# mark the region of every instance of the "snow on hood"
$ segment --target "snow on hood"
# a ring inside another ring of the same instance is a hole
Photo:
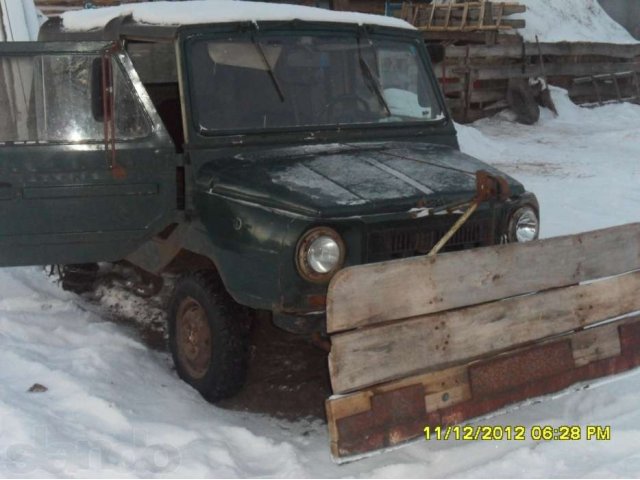
[[[140,23],[156,25],[184,25],[210,23],[275,21],[297,20],[319,22],[330,22],[374,25],[408,29],[415,29],[410,24],[397,18],[350,12],[339,12],[311,7],[292,5],[245,1],[223,0],[192,0],[179,2],[162,1],[145,4],[132,4],[110,7],[72,11],[62,14],[64,28],[73,31],[84,31],[102,28],[111,20],[121,16],[132,15],[134,20]]]
[[[621,44],[628,44],[639,43],[619,24],[612,19],[599,4],[596,0],[519,0],[520,4],[525,4],[528,10],[524,13],[514,15],[509,18],[523,19],[526,21],[526,27],[517,31],[527,41],[536,41],[536,34],[541,42],[595,42]]]

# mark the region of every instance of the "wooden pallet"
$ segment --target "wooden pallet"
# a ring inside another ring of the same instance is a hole
[[[516,244],[346,268],[331,283],[328,300],[328,329],[332,336],[330,371],[334,395],[326,403],[333,456],[340,459],[403,443],[422,436],[424,427],[458,423],[515,402],[561,390],[573,384],[640,366],[640,317],[632,315],[640,309],[640,223],[520,245]]]
[[[640,102],[640,74],[636,71],[630,71],[626,72],[610,73],[597,75],[593,75],[586,77],[574,78],[572,86],[569,92],[572,99],[579,99],[581,104],[585,106],[600,106],[611,103],[632,102]]]
[[[459,32],[509,30],[516,28],[524,28],[525,24],[524,20],[504,18],[509,15],[526,11],[526,6],[517,3],[495,2],[484,0],[458,3],[453,0],[443,4],[432,3],[428,4],[415,4],[408,2],[403,3],[400,16],[421,30],[432,32]]]

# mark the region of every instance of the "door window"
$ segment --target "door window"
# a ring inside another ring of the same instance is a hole
[[[104,125],[101,119],[96,119],[92,108],[93,96],[98,89],[92,88],[94,62],[101,57],[94,55],[55,54],[57,55],[9,56],[0,59],[0,109],[8,114],[0,115],[0,142],[56,142],[67,143],[104,141]],[[151,131],[150,123],[143,108],[119,65],[114,62],[113,76],[116,134],[117,140],[127,140],[146,137]]]

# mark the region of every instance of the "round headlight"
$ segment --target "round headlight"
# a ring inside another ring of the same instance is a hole
[[[333,270],[339,264],[341,251],[337,242],[332,238],[328,236],[320,236],[314,240],[309,246],[307,253],[307,261],[309,265],[316,273],[325,274]]]
[[[510,220],[509,225],[509,240],[513,242],[526,242],[534,240],[538,238],[539,230],[539,220],[536,212],[532,207],[524,206],[515,211]]]
[[[334,230],[327,227],[318,227],[309,231],[300,239],[297,249],[296,261],[299,272],[305,279],[315,282],[327,282],[340,267],[341,269],[344,259],[345,249],[341,238]]]

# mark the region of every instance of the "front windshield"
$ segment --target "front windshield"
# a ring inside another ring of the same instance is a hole
[[[421,122],[439,119],[443,114],[416,46],[410,41],[331,35],[261,35],[256,37],[234,37],[211,40],[196,40],[190,45],[192,90],[196,124],[202,133],[279,128],[336,126],[340,125]]]

